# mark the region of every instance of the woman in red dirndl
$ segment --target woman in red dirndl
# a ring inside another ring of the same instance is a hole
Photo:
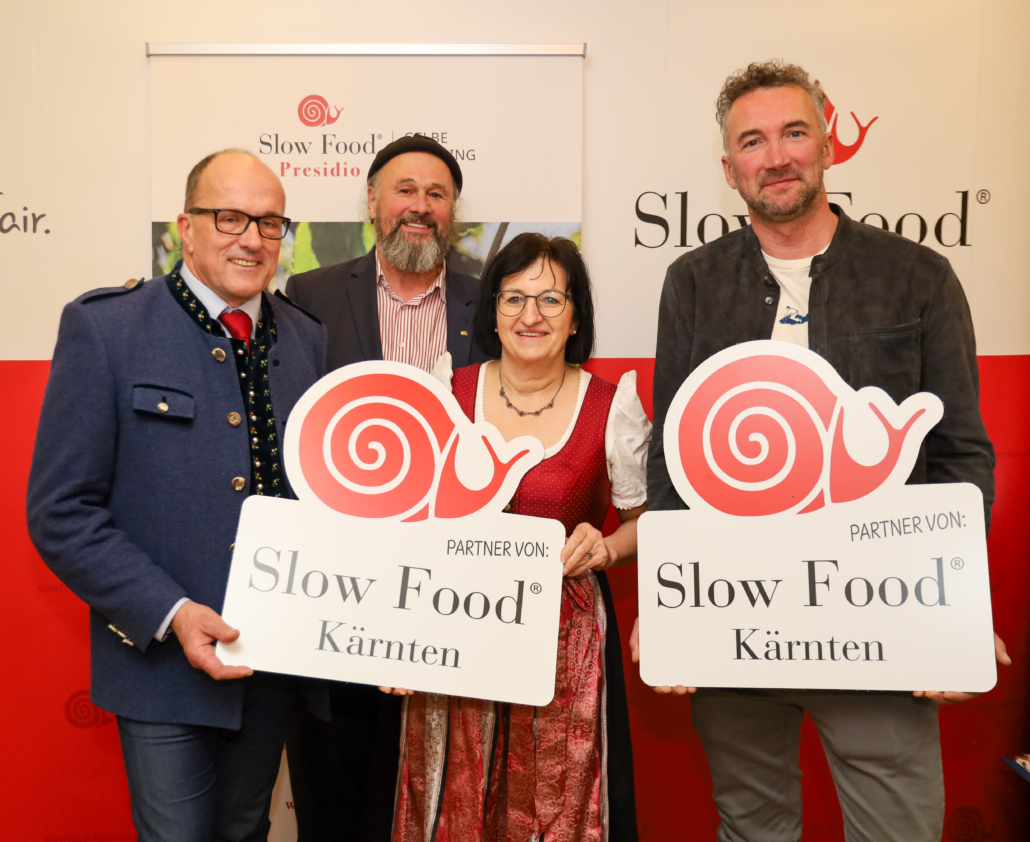
[[[474,323],[475,339],[498,360],[456,371],[451,382],[454,395],[470,420],[494,423],[508,441],[519,435],[535,435],[545,446],[545,459],[526,474],[505,511],[561,520],[568,539],[561,555],[564,571],[554,700],[542,707],[420,693],[406,699],[394,831],[394,842],[637,842],[631,750],[616,616],[604,571],[636,560],[636,520],[646,507],[644,468],[650,427],[636,394],[634,371],[624,376],[618,386],[580,370],[593,348],[593,315],[589,279],[577,248],[570,241],[523,233],[502,249],[486,268]],[[600,531],[612,502],[623,524],[605,539]]]

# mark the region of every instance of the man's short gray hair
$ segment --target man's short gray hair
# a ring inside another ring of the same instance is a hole
[[[728,77],[717,100],[716,107],[716,117],[722,133],[724,150],[728,151],[729,144],[726,132],[726,120],[729,111],[735,100],[757,89],[791,86],[797,86],[803,90],[812,98],[818,116],[820,131],[825,134],[828,126],[824,112],[826,99],[825,94],[818,80],[810,81],[808,72],[796,65],[774,59],[760,63],[752,63],[745,69],[736,71]]]

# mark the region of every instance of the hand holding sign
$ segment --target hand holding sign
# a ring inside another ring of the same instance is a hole
[[[639,663],[640,659],[639,630],[640,622],[638,617],[635,621],[629,640],[629,645],[631,653],[631,659],[633,663]],[[683,695],[696,692],[697,687],[687,687],[683,685],[661,685],[653,688],[658,694],[670,694]]]
[[[913,696],[918,697],[926,697],[942,706],[976,698],[981,693],[972,693],[957,691],[914,691]],[[996,631],[994,634],[995,656],[996,661],[1005,666],[1010,666],[1012,662],[1004,642]]]
[[[239,636],[239,631],[230,627],[212,608],[187,600],[176,612],[170,624],[170,630],[175,634],[191,665],[197,669],[201,669],[216,680],[237,679],[252,674],[252,670],[246,666],[227,666],[220,661],[215,653],[216,642],[228,644],[235,642]]]

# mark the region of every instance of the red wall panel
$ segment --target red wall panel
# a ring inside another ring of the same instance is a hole
[[[0,623],[5,679],[0,690],[5,721],[0,786],[8,801],[0,831],[4,840],[134,840],[114,719],[88,702],[87,608],[46,569],[28,540],[23,505],[33,443],[49,362],[0,362],[0,415],[6,422],[9,443],[0,484],[0,525],[7,585],[0,594]],[[942,710],[941,725],[947,789],[947,823],[944,838],[953,842],[1025,840],[1030,818],[1027,784],[1002,765],[999,758],[1030,750],[1030,673],[1027,650],[1030,591],[1030,429],[1030,357],[980,357],[983,412],[998,454],[998,493],[990,542],[996,628],[1007,641],[1015,666],[1001,669],[997,688],[979,699]],[[644,840],[712,839],[718,822],[705,757],[690,724],[688,699],[657,696],[641,682],[625,645],[636,613],[636,572],[630,567],[611,576],[624,648],[633,731],[639,819]],[[807,721],[802,742],[802,764],[805,775],[805,839],[842,840],[840,810],[815,731]],[[639,372],[638,390],[650,413],[653,359],[603,359],[590,362],[590,370],[613,381],[631,367]]]
[[[25,495],[37,420],[49,369],[49,361],[1,361],[0,366],[0,416],[5,422],[9,442],[0,485],[0,523],[7,585],[0,596],[0,637],[3,641],[4,680],[0,686],[4,721],[3,756],[0,766],[0,788],[9,803],[0,822],[0,837],[11,840],[84,839],[135,840],[114,717],[93,707],[88,698],[89,679],[88,610],[48,569],[29,542],[25,518]]]

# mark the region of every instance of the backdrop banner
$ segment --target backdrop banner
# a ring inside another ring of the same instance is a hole
[[[174,220],[183,209],[186,176],[194,164],[213,151],[238,147],[252,152],[281,178],[287,197],[286,215],[295,221],[282,245],[276,282],[281,288],[290,275],[362,256],[372,247],[374,232],[365,217],[367,172],[376,154],[391,141],[417,132],[436,139],[452,153],[462,170],[464,186],[458,211],[467,228],[449,258],[457,270],[478,276],[487,257],[521,231],[540,231],[580,241],[582,206],[582,58],[566,56],[156,56],[151,58],[152,270],[155,276],[169,271],[182,254]],[[548,128],[546,143],[529,142],[523,133],[511,130],[514,115],[527,115]],[[460,95],[441,95],[412,80],[460,80]],[[244,108],[227,107],[227,93],[243,86],[258,92]],[[541,184],[548,185],[547,202],[541,202]],[[187,117],[203,113],[203,121]]]
[[[399,137],[419,132],[435,139],[452,153],[462,170],[464,185],[457,212],[466,225],[448,260],[453,269],[478,277],[487,259],[520,232],[533,231],[568,237],[581,246],[582,193],[583,59],[575,56],[225,56],[151,56],[151,273],[155,276],[169,272],[182,255],[175,219],[183,209],[186,178],[194,164],[213,151],[238,147],[252,152],[280,177],[287,195],[286,215],[294,221],[281,246],[279,264],[272,286],[283,289],[290,275],[364,256],[374,245],[374,230],[365,219],[368,170],[378,150]],[[292,839],[293,812],[279,798],[273,805],[273,840]],[[536,142],[511,126],[528,115],[547,130],[547,142]],[[247,89],[246,107],[237,107],[236,90]],[[541,185],[547,185],[546,201],[541,201]]]

